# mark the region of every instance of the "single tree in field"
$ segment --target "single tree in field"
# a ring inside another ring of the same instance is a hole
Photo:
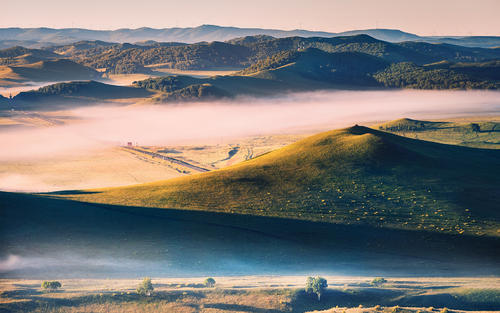
[[[204,282],[205,286],[210,288],[215,286],[216,280],[210,277],[208,278],[206,278]]]
[[[143,295],[150,296],[153,290],[154,290],[151,280],[151,278],[147,277],[143,279],[143,280],[139,285],[137,288],[137,293],[141,295]]]
[[[56,281],[43,281],[43,283],[41,285],[42,289],[46,290],[50,292],[54,291],[61,287],[62,286],[60,282]]]
[[[327,280],[321,277],[317,276],[318,277],[308,277],[307,279],[305,291],[308,293],[315,293],[318,297],[318,301],[322,300],[321,299],[321,295],[325,292],[323,291],[328,287]]]

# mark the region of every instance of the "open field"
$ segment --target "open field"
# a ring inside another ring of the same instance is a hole
[[[0,190],[39,192],[41,191],[88,188],[98,186],[121,186],[177,177],[182,174],[182,170],[166,162],[151,158],[116,147],[117,148],[103,148],[82,153],[70,154],[48,159],[7,160],[0,163]]]
[[[373,128],[391,132],[405,137],[442,143],[460,145],[481,148],[500,149],[500,118],[495,117],[479,121],[471,121],[471,119],[464,118],[453,121],[422,121],[407,119],[402,119],[378,125]]]
[[[370,284],[371,277],[323,276],[328,280],[329,286],[319,303],[315,296],[303,292],[306,276],[239,276],[237,277],[214,277],[216,281],[216,288],[206,288],[203,284],[204,277],[178,278],[153,278],[154,293],[151,297],[137,295],[135,289],[141,279],[61,279],[62,289],[56,292],[43,292],[40,287],[41,280],[0,280],[0,309],[6,312],[20,312],[28,310],[34,312],[135,312],[139,311],[156,312],[268,312],[272,313],[301,312],[334,308],[330,312],[418,312],[439,312],[446,307],[450,312],[493,311],[500,309],[500,281],[495,278],[431,278],[427,277],[413,278],[388,278],[388,282],[378,287]]]

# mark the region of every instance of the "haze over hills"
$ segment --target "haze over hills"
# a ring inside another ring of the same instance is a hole
[[[368,225],[380,228],[414,230],[453,234],[499,236],[500,216],[496,206],[498,202],[500,151],[445,145],[406,138],[360,126],[322,133],[305,139],[288,146],[221,170],[163,181],[133,186],[62,193],[61,196],[81,201],[123,205],[186,209],[280,217],[327,222],[346,225]]]
[[[228,27],[212,25],[202,25],[197,27],[155,29],[146,27],[135,29],[101,30],[96,30],[73,28],[62,29],[42,28],[6,28],[0,29],[0,47],[7,47],[7,44],[20,45],[31,47],[38,47],[70,43],[83,40],[98,40],[123,43],[127,41],[131,43],[148,40],[164,42],[179,42],[192,43],[206,41],[224,41],[239,37],[262,35],[272,36],[277,38],[294,36],[309,37],[323,37],[346,36],[361,34],[366,34],[378,39],[392,42],[415,41],[422,41],[434,43],[448,43],[466,46],[487,47],[500,47],[500,37],[488,36],[476,36],[464,37],[452,36],[430,37],[420,36],[398,30],[388,29],[377,29],[355,30],[337,33],[302,30],[286,30]]]

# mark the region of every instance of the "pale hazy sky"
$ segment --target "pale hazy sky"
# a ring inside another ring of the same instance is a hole
[[[198,26],[202,24],[213,24],[227,26],[319,30],[337,32],[354,29],[379,28],[395,28],[422,35],[500,35],[500,0],[315,0],[83,0],[0,0],[1,15],[0,20],[0,27],[37,27],[41,26],[57,28],[74,27],[97,29],[107,29],[149,27],[157,28]]]

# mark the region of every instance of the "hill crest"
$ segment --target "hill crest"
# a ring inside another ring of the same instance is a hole
[[[499,197],[495,195],[500,185],[499,178],[494,174],[500,170],[500,152],[495,150],[477,149],[433,143],[407,138],[361,126],[353,127],[317,134],[285,147],[220,170],[163,181],[134,186],[94,190],[64,195],[77,200],[114,204],[228,212],[244,214],[283,217],[346,224],[364,224],[381,227],[451,233],[498,236],[500,214],[495,208]]]

